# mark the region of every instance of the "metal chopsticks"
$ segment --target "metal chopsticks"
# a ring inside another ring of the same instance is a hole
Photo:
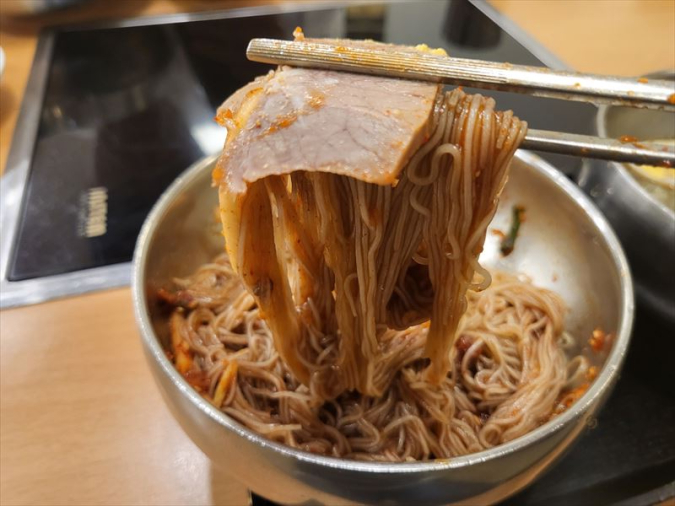
[[[247,50],[247,58],[258,62],[345,71],[436,82],[447,84],[515,92],[543,97],[653,109],[675,112],[675,82],[607,76],[552,70],[544,68],[456,58],[415,51],[393,50],[384,46],[345,46],[343,42],[337,43],[310,41],[288,41],[268,39],[252,39]],[[523,148],[594,158],[675,167],[675,150],[643,142],[631,142],[558,132],[529,130]]]
[[[659,144],[634,140],[621,140],[584,135],[542,130],[529,129],[521,147],[525,149],[575,156],[632,163],[640,165],[651,165],[669,167],[675,167],[675,150]]]

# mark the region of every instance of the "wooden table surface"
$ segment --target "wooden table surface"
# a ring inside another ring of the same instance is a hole
[[[144,362],[133,317],[130,289],[123,288],[0,312],[0,505],[39,504],[107,504],[111,505],[246,504],[247,497],[245,489],[211,468],[207,459],[186,437],[166,409]],[[495,0],[493,4],[569,65],[579,70],[626,75],[637,75],[664,68],[675,68],[675,0],[622,0],[561,1]],[[202,0],[95,0],[76,9],[34,19],[12,20],[1,13],[14,0],[0,0],[0,44],[6,52],[6,67],[0,82],[0,166],[3,170],[36,42],[36,33],[41,25],[93,19],[151,15],[161,13],[236,7],[269,2]]]

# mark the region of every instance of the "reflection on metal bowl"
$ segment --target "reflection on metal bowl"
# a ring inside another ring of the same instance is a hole
[[[589,161],[579,174],[579,183],[601,209],[615,230],[627,254],[636,285],[637,296],[662,316],[675,324],[675,242],[675,211],[646,189],[624,164],[613,162]],[[603,137],[618,138],[624,136],[645,140],[675,139],[675,118],[672,113],[604,106],[599,109],[596,122],[598,134]],[[647,77],[675,80],[675,72],[653,74]],[[675,191],[669,197],[675,200]]]
[[[314,503],[321,504],[377,503],[394,504],[446,504],[452,502],[497,502],[530,483],[570,445],[596,413],[617,379],[628,345],[633,319],[633,297],[631,277],[621,247],[606,221],[585,196],[559,172],[532,154],[520,152],[514,161],[511,176],[492,226],[505,230],[514,204],[524,205],[529,213],[513,254],[504,258],[499,252],[499,238],[489,233],[482,259],[489,267],[528,274],[536,284],[558,291],[570,308],[566,323],[568,330],[583,340],[599,325],[617,336],[596,381],[570,409],[525,436],[483,452],[447,460],[399,464],[358,462],[315,455],[274,443],[240,425],[209,403],[190,387],[168,359],[163,345],[167,343],[166,316],[150,295],[159,287],[167,286],[173,277],[185,275],[223,250],[222,238],[213,222],[218,193],[210,185],[210,173],[216,158],[209,158],[193,166],[168,189],[149,216],[140,235],[134,259],[133,292],[136,315],[149,365],[170,410],[193,441],[220,467],[258,494],[284,504]]]

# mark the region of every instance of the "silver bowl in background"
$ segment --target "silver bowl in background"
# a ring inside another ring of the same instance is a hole
[[[578,177],[579,184],[591,197],[612,225],[626,252],[634,278],[638,298],[671,323],[675,323],[675,212],[653,197],[631,174],[629,170],[623,163],[589,160],[584,165]],[[618,138],[625,135],[644,140],[653,140],[675,138],[675,117],[674,113],[610,106],[601,106],[596,117],[597,132],[601,137]],[[651,74],[647,77],[675,80],[675,71]]]
[[[620,244],[604,218],[583,193],[555,169],[534,155],[520,151],[513,163],[511,175],[492,226],[507,230],[513,204],[525,205],[528,214],[514,252],[507,258],[500,257],[498,238],[489,232],[482,260],[490,267],[529,274],[536,284],[558,291],[570,309],[565,325],[583,344],[595,327],[601,327],[617,336],[597,378],[582,398],[566,412],[523,437],[487,451],[451,459],[406,464],[366,463],[315,455],[274,443],[239,424],[206,401],[181,376],[166,357],[165,346],[168,341],[167,317],[153,295],[159,287],[170,286],[173,277],[186,275],[224,249],[214,213],[218,194],[209,184],[215,158],[204,159],[185,172],[165,193],[150,214],[139,236],[134,259],[133,293],[136,316],[149,365],[170,410],[193,441],[221,468],[256,493],[283,504],[328,504],[371,503],[394,504],[446,504],[451,502],[492,503],[511,495],[535,479],[575,440],[606,398],[618,376],[626,352],[633,321],[633,297],[631,277]]]

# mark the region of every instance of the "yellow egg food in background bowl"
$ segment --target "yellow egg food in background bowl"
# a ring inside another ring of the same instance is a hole
[[[631,174],[650,195],[658,201],[673,211],[675,211],[675,168],[658,167],[656,166],[627,164]],[[675,146],[675,139],[659,139],[652,142],[666,146],[671,147]]]

